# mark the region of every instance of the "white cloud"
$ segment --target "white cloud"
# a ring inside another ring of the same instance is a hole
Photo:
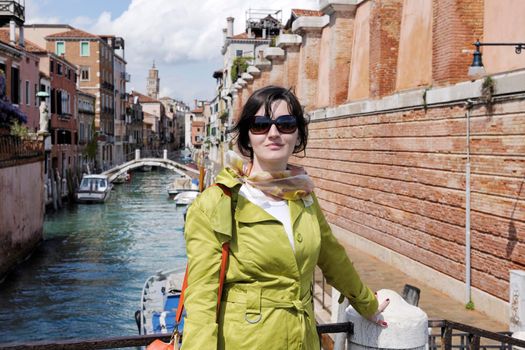
[[[117,18],[112,20],[108,12],[102,13],[90,30],[96,33],[105,34],[111,33],[124,37],[126,42],[126,51],[134,60],[150,62],[154,58],[162,62],[171,64],[192,61],[210,60],[211,58],[220,56],[220,48],[222,44],[222,29],[226,24],[226,17],[231,16],[235,17],[235,33],[244,32],[245,12],[248,8],[264,7],[277,10],[282,9],[285,15],[289,16],[290,8],[294,7],[314,9],[318,7],[317,0],[281,1],[272,0],[263,2],[259,1],[234,0],[222,1],[217,0],[195,1],[137,0],[133,0],[128,9]],[[283,15],[283,21],[288,18]]]
[[[245,31],[245,13],[249,8],[256,9],[260,8],[282,10],[282,18],[285,22],[289,17],[291,8],[318,9],[318,0],[270,0],[266,1],[256,0],[200,0],[194,1],[150,0],[132,0],[127,10],[117,17],[112,18],[110,12],[105,11],[94,19],[83,16],[76,17],[70,24],[95,34],[111,34],[123,37],[126,45],[125,57],[128,63],[127,69],[132,74],[132,81],[129,85],[140,91],[145,91],[147,71],[154,59],[159,69],[162,92],[177,94],[173,98],[181,98],[186,101],[193,101],[193,98],[212,98],[215,90],[215,82],[212,76],[214,70],[221,68],[222,60],[220,50],[223,43],[222,28],[226,27],[226,18],[230,16],[235,18],[235,34]],[[37,8],[34,12],[37,17],[38,7],[35,0],[26,0]],[[190,94],[205,94],[199,96]],[[44,2],[50,0],[38,0]]]
[[[25,5],[25,16],[28,24],[33,23],[37,23],[56,24],[61,22],[58,16],[50,16],[40,15],[43,11],[43,7],[47,6],[48,0],[42,0],[38,1],[32,0],[26,0]]]

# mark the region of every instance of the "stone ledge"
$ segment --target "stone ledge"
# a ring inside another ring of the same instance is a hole
[[[248,66],[247,71],[251,76],[256,77],[260,76],[261,72],[257,67],[253,66]]]
[[[349,11],[355,13],[356,10],[360,3],[364,2],[366,0],[320,0],[320,11],[327,15],[331,15],[336,12],[343,11]]]
[[[241,78],[242,79],[247,82],[249,82],[253,81],[253,76],[251,74],[247,73],[242,73]]]
[[[239,78],[238,80],[237,78],[236,84],[238,84],[243,87],[246,86],[247,86],[247,81],[241,78]]]
[[[292,25],[292,32],[294,33],[302,31],[319,31],[327,25],[329,24],[329,16],[325,15],[320,17],[308,16],[300,17],[295,20]]]
[[[285,54],[284,50],[278,47],[268,47],[263,50],[263,55],[266,59],[273,60],[277,60],[284,59]]]
[[[375,100],[364,100],[353,102],[349,102],[338,106],[319,109],[309,112],[310,117],[312,121],[335,118],[357,114],[372,113],[380,113],[392,110],[413,107],[420,107],[436,105],[453,102],[465,101],[468,99],[475,99],[481,97],[481,87],[485,78],[482,78],[474,81],[467,81],[444,87],[432,88],[420,88],[412,90],[404,91]],[[525,86],[522,81],[525,81],[525,70],[522,70],[491,76],[495,84],[495,96],[500,95],[525,92]]]
[[[301,45],[302,43],[302,38],[300,35],[294,34],[282,34],[280,35],[279,35],[276,42],[276,46],[283,48],[290,46]]]
[[[262,61],[262,60],[258,61],[253,65],[261,71],[266,71],[271,69],[271,62],[266,60]]]

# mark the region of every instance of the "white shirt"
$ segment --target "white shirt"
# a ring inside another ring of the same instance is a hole
[[[263,192],[256,188],[247,184],[243,184],[238,193],[254,204],[260,207],[283,224],[284,228],[294,252],[295,252],[293,231],[291,224],[291,216],[287,200],[274,201],[268,198]]]

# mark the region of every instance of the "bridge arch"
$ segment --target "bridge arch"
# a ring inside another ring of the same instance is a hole
[[[191,177],[187,175],[188,172],[197,175],[200,173],[196,170],[188,167],[182,164],[176,162],[169,159],[151,158],[138,158],[140,159],[135,159],[103,172],[103,174],[109,176],[109,181],[113,181],[120,175],[130,170],[144,166],[151,166],[162,167],[170,170],[182,176],[182,177],[191,178]]]

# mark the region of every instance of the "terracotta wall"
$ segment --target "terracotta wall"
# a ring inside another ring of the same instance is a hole
[[[468,68],[472,61],[472,55],[467,50],[473,49],[473,42],[483,34],[483,14],[484,0],[433,0],[433,5],[432,62],[432,82],[434,86],[439,85],[446,85],[463,81],[468,79]]]
[[[331,50],[332,26],[329,25],[322,30],[320,46],[319,63],[319,67],[317,85],[316,107],[320,108],[328,106],[330,103],[330,77],[330,70],[332,55]]]
[[[396,90],[402,90],[431,84],[432,77],[432,0],[404,0],[402,13],[399,44],[399,55],[397,65],[397,69]]]
[[[348,100],[357,100],[366,98],[369,96],[370,84],[369,74],[370,34],[370,20],[371,2],[369,1],[362,4],[356,11],[354,26],[354,35],[351,64],[350,65],[350,71],[348,93]]]
[[[330,222],[363,237],[459,280],[464,280],[466,119],[464,106],[451,107],[351,117],[311,124],[306,158],[294,158],[294,163],[305,166],[315,182],[317,195]],[[471,119],[471,158],[472,176],[471,183],[472,285],[501,299],[508,300],[509,269],[525,269],[525,190],[523,184],[525,173],[525,101],[517,102],[509,102],[495,106],[494,112],[489,118],[484,108],[474,109]]]
[[[525,42],[525,22],[522,15],[525,14],[525,2],[521,0],[508,0],[504,1],[492,0],[485,0],[484,15],[484,27],[483,36],[479,41],[486,42]],[[525,68],[525,60],[523,55],[514,54],[514,47],[482,47],[483,63],[488,74],[493,74],[506,71]],[[505,22],[505,26],[500,24]]]
[[[0,205],[0,279],[12,267],[27,257],[42,239],[43,233],[44,209],[43,205],[44,185],[44,161],[37,161],[22,165],[4,168],[0,168],[0,187],[2,195],[2,203],[9,203],[9,205]]]

